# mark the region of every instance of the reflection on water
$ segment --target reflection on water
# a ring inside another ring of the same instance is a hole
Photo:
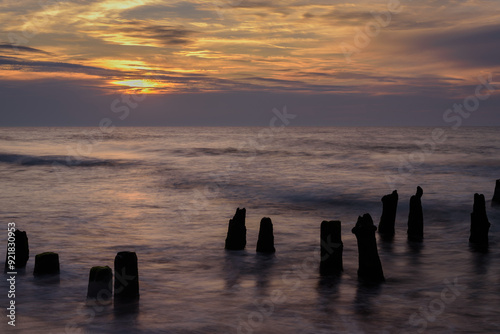
[[[475,274],[479,276],[483,275],[487,275],[491,262],[491,256],[492,255],[487,252],[480,252],[475,251],[471,252],[470,260],[470,265],[474,270]]]
[[[33,278],[33,282],[34,284],[39,286],[40,287],[50,287],[47,291],[48,293],[55,292],[58,287],[59,287],[60,283],[60,276],[58,275],[46,275],[42,276],[37,276]]]
[[[235,251],[225,250],[224,256],[225,258],[224,266],[223,270],[223,274],[225,278],[225,286],[226,290],[230,291],[237,290],[240,285],[240,278],[246,267],[245,258],[247,255],[245,251]]]
[[[341,279],[340,277],[330,276],[321,276],[318,281],[317,289],[318,295],[318,302],[319,310],[325,313],[326,315],[331,316],[336,313],[335,307],[336,301],[339,297],[339,286]]]
[[[378,245],[384,252],[388,253],[392,253],[394,248],[394,243],[393,245],[394,237],[392,236],[388,237],[384,236],[380,236],[379,240],[378,241]]]
[[[131,301],[121,301],[115,300],[114,303],[113,312],[115,319],[121,322],[124,322],[131,325],[135,324],[137,317],[138,317],[140,304],[139,300]]]
[[[408,249],[412,254],[416,255],[420,254],[425,245],[425,243],[424,242],[414,241],[408,240],[407,245],[408,243]],[[417,255],[412,258],[417,259],[418,259]]]
[[[360,283],[358,283],[355,300],[354,302],[355,308],[355,312],[358,314],[368,316],[375,312],[373,304],[376,297],[381,291],[381,284],[368,285]]]
[[[256,261],[256,268],[255,266],[257,292],[259,296],[265,296],[269,294],[270,277],[272,268],[273,268],[276,259],[274,254],[264,254],[258,253],[255,255]]]

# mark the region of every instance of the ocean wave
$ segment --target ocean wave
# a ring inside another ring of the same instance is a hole
[[[204,156],[213,156],[228,155],[247,156],[251,155],[260,156],[288,156],[292,155],[299,156],[312,156],[312,154],[308,152],[293,152],[282,150],[272,150],[244,148],[227,147],[225,148],[200,148],[178,149],[171,151],[176,155],[191,157]]]
[[[22,154],[10,154],[0,153],[0,163],[12,164],[26,166],[61,165],[69,167],[83,167],[106,166],[116,166],[126,164],[126,162],[120,160],[102,159],[83,157],[57,156],[52,155],[48,156],[20,155]]]

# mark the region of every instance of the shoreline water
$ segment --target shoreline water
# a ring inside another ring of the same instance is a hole
[[[357,285],[357,254],[355,237],[350,231],[359,215],[369,212],[377,226],[382,210],[381,197],[393,191],[384,178],[386,172],[397,172],[400,155],[407,155],[415,149],[414,141],[424,139],[430,128],[410,128],[386,130],[325,128],[318,131],[302,128],[288,128],[257,152],[237,146],[256,136],[254,128],[207,129],[194,136],[191,128],[118,129],[88,155],[89,159],[111,163],[52,168],[50,163],[23,164],[0,161],[0,176],[3,180],[1,222],[15,221],[18,228],[27,231],[32,252],[25,273],[18,276],[18,328],[27,333],[60,333],[69,325],[93,333],[237,333],[238,326],[246,324],[256,333],[415,333],[426,324],[426,331],[466,333],[479,330],[494,333],[498,331],[496,306],[500,300],[498,295],[500,210],[489,206],[500,166],[497,128],[461,129],[437,150],[398,187],[399,201],[394,242],[385,244],[377,235],[378,248],[386,281],[377,292]],[[94,265],[113,266],[112,260],[118,251],[135,251],[138,255],[141,295],[138,308],[130,313],[117,313],[111,305],[98,312],[85,305],[89,269]],[[0,141],[0,153],[35,157],[68,155],[67,147],[75,148],[86,135],[74,129],[59,129],[51,134],[34,128],[27,134],[14,129],[10,135],[15,141]],[[318,264],[319,226],[324,219],[341,221],[344,247],[344,274],[336,285],[323,280],[311,265]],[[485,193],[490,223],[490,251],[486,254],[472,252],[468,246],[473,194]],[[409,200],[418,184],[423,187],[424,243],[416,248],[405,239]],[[32,276],[35,254],[50,250],[58,252],[61,260],[60,284],[50,287],[37,284]],[[224,252],[227,223],[238,206],[247,208],[247,250],[235,253]],[[271,217],[274,227],[276,254],[273,261],[263,261],[254,254],[261,217]],[[437,315],[441,293],[454,279],[465,289]],[[275,301],[273,311],[260,311],[277,289],[286,300]],[[0,291],[5,291],[7,281],[1,280]],[[236,163],[240,168],[226,171]],[[7,295],[1,294],[2,306]]]

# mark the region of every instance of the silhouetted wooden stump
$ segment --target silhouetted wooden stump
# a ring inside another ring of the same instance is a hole
[[[423,211],[422,207],[421,200],[423,193],[422,187],[418,186],[417,191],[415,195],[411,196],[410,203],[409,215],[408,220],[408,231],[407,229],[408,236],[409,241],[422,241],[424,233],[423,232]]]
[[[133,300],[139,298],[139,285],[138,262],[137,256],[135,252],[126,251],[117,253],[114,263],[115,276],[114,283],[114,298],[120,300]]]
[[[496,184],[493,199],[492,197],[491,205],[494,206],[500,206],[500,179],[498,180],[496,180]]]
[[[89,278],[87,298],[91,299],[95,299],[99,302],[106,301],[111,299],[112,293],[112,277],[113,279],[112,269],[108,266],[95,266],[90,269]]]
[[[395,233],[395,223],[397,210],[398,200],[398,194],[395,189],[391,194],[383,196],[381,200],[383,204],[383,211],[380,220],[378,229],[379,233],[387,237],[392,237]]]
[[[225,249],[230,250],[243,250],[246,245],[246,228],[245,223],[246,209],[244,208],[241,209],[237,208],[236,212],[233,218],[229,222],[227,236],[225,242]]]
[[[320,234],[320,246],[321,250],[320,269],[320,274],[324,276],[327,275],[340,275],[343,270],[343,261],[342,257],[343,253],[343,245],[341,237],[341,221],[324,221],[321,223]]]
[[[267,217],[263,217],[260,223],[260,226],[258,240],[256,250],[257,252],[266,253],[274,253],[275,251],[274,243],[273,226],[271,219]]]
[[[15,248],[14,252],[11,252],[14,257],[15,263],[14,265],[15,269],[21,268],[25,267],[29,258],[29,247],[27,235],[25,231],[21,231],[17,229],[14,232],[14,236],[15,240],[14,242]],[[8,243],[7,247],[5,267],[5,272],[12,271],[8,264],[10,248]]]
[[[352,231],[356,236],[357,240],[359,257],[358,278],[362,281],[368,283],[377,283],[385,281],[381,263],[378,253],[375,234],[377,228],[373,223],[372,217],[368,214],[358,217],[358,221]]]
[[[477,192],[474,196],[473,212],[471,214],[471,222],[470,235],[469,242],[475,246],[484,247],[488,247],[489,240],[488,239],[488,232],[491,224],[489,222],[487,217],[486,210],[485,198],[483,194],[477,194]]]
[[[50,275],[60,274],[59,258],[58,254],[53,252],[46,252],[35,255],[35,264],[33,273],[35,276]]]

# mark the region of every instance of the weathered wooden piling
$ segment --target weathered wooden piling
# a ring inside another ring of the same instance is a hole
[[[326,276],[327,275],[340,275],[343,270],[343,261],[342,257],[343,253],[343,245],[341,237],[341,221],[322,221],[320,229],[320,247],[321,251],[320,268],[320,275]]]
[[[229,222],[227,236],[225,242],[225,249],[230,250],[243,250],[246,245],[246,228],[245,223],[246,209],[244,208],[241,209],[237,208],[236,212],[233,218]]]
[[[137,256],[135,252],[127,251],[118,252],[115,258],[114,265],[115,276],[114,281],[114,298],[120,300],[133,300],[139,298],[139,285],[138,262]]]
[[[422,241],[424,233],[423,232],[423,212],[421,200],[423,193],[422,187],[418,186],[417,191],[415,195],[411,196],[410,203],[408,222],[408,228],[407,232],[408,236],[408,240],[413,241]]]
[[[359,261],[358,274],[358,278],[362,281],[368,283],[379,283],[385,281],[381,263],[378,253],[375,234],[377,228],[373,223],[372,217],[368,214],[359,217],[355,226],[351,231],[356,235],[358,247],[358,257]]]
[[[95,299],[99,302],[104,302],[111,299],[112,293],[112,277],[113,279],[112,269],[108,266],[95,266],[90,269],[89,278],[87,297],[89,299]]]
[[[471,222],[470,235],[469,242],[476,246],[483,247],[487,247],[489,242],[488,235],[490,224],[487,217],[486,210],[485,198],[483,194],[479,194],[475,193],[474,196],[473,212],[471,214]]]
[[[59,274],[60,270],[59,261],[59,257],[57,253],[51,252],[46,252],[35,255],[35,263],[33,275],[37,276],[48,275],[54,275]]]
[[[11,271],[15,271],[14,269],[24,268],[26,265],[29,258],[29,249],[28,238],[26,232],[17,229],[13,232],[13,235],[10,235],[11,232],[9,232],[7,243],[7,248],[5,266],[5,272]],[[9,266],[9,260],[13,260],[14,264]]]
[[[498,179],[497,181],[496,179],[496,184],[493,199],[492,197],[491,205],[494,206],[500,206],[500,179]]]
[[[383,204],[383,211],[380,220],[378,228],[378,232],[386,237],[390,237],[394,236],[395,232],[395,223],[397,210],[398,200],[398,194],[396,189],[390,194],[383,196],[381,200]]]
[[[273,226],[271,219],[267,217],[261,218],[258,240],[256,248],[256,252],[267,253],[274,253],[275,251],[274,243]]]

